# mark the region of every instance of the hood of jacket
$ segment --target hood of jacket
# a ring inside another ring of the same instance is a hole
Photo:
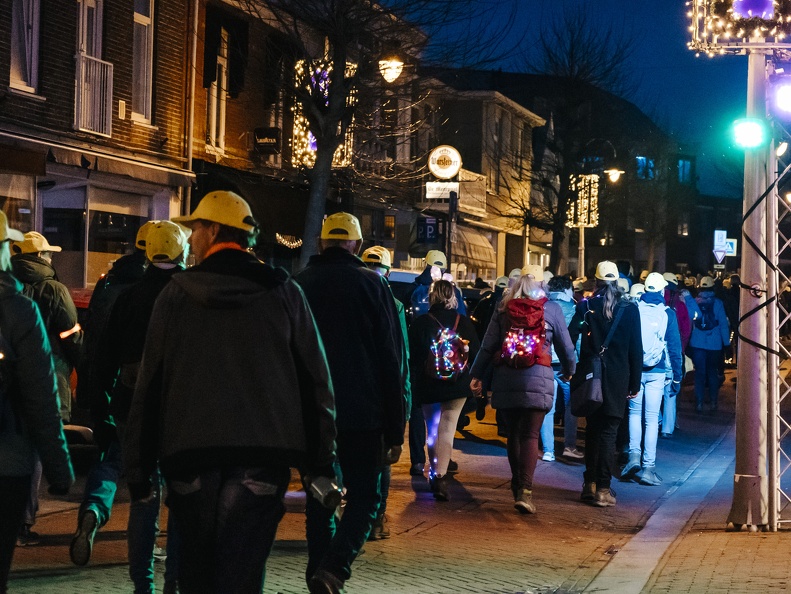
[[[0,271],[0,299],[4,299],[14,294],[22,293],[23,285],[9,272]]]
[[[431,285],[433,281],[431,274],[431,266],[426,266],[422,272],[415,278],[413,282],[420,285]]]
[[[535,327],[539,319],[543,319],[544,305],[548,300],[545,296],[537,300],[521,298],[512,299],[507,303],[506,308],[507,313],[513,325],[519,327],[528,328]]]
[[[352,254],[345,249],[340,247],[331,247],[324,250],[322,253],[311,256],[307,266],[312,266],[328,264],[340,262],[351,264],[366,268],[368,267],[360,258]]]
[[[26,284],[34,284],[48,280],[58,280],[55,271],[52,265],[35,254],[20,254],[12,257],[13,274],[22,282]]]
[[[147,266],[147,261],[144,250],[137,249],[132,253],[128,254],[121,257],[114,262],[110,271],[108,274],[112,275],[116,282],[125,283],[129,283],[134,282],[141,277]]]
[[[549,293],[549,299],[553,301],[563,301],[571,303],[574,303],[572,296],[565,291],[554,291]]]
[[[182,273],[174,274],[171,282],[175,283],[200,304],[211,309],[233,309],[244,308],[274,288],[283,284],[289,277],[287,272],[280,268],[274,268],[260,261],[253,255],[241,250],[220,250],[210,256],[200,264]]]

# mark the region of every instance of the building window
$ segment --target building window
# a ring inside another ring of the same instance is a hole
[[[609,231],[604,231],[598,243],[602,246],[610,246],[614,244],[614,236],[613,232]]]
[[[133,57],[133,74],[132,119],[148,123],[152,121],[153,54],[153,0],[135,0],[134,6]]]
[[[32,93],[36,92],[38,80],[39,22],[40,11],[39,0],[12,0],[10,80],[10,87]]]
[[[229,35],[227,29],[221,28],[220,41],[218,48],[215,79],[207,89],[207,110],[206,143],[207,151],[212,152],[224,153],[224,147],[226,104],[228,84]]]
[[[679,159],[678,164],[678,179],[679,183],[684,184],[690,184],[692,180],[692,165],[690,160],[686,159]]]
[[[654,160],[647,157],[640,156],[636,157],[637,179],[646,180],[653,180],[655,177],[655,169]]]
[[[383,239],[388,240],[394,240],[395,236],[396,228],[395,230],[396,222],[395,216],[391,215],[384,215],[384,228]]]
[[[689,234],[689,213],[681,213],[678,220],[677,235],[681,237],[687,237]]]

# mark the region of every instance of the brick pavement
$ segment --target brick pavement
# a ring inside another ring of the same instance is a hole
[[[734,395],[733,383],[726,381],[718,415],[694,415],[689,385],[680,396],[680,428],[672,440],[659,440],[658,469],[665,482],[657,488],[617,482],[618,506],[598,509],[578,502],[582,465],[562,462],[539,462],[533,494],[539,511],[535,516],[521,516],[513,510],[509,487],[509,473],[503,440],[497,437],[491,410],[483,422],[472,424],[456,442],[454,457],[461,469],[450,489],[452,500],[442,505],[433,500],[424,481],[408,476],[408,454],[394,467],[391,496],[388,507],[393,535],[389,540],[368,543],[355,564],[347,589],[349,593],[447,593],[452,592],[515,593],[582,592],[645,524],[673,486],[696,477],[686,477],[687,470],[732,426]],[[721,466],[725,473],[664,555],[657,555],[658,564],[643,592],[708,592],[740,591],[747,582],[761,591],[782,591],[789,583],[787,566],[788,534],[726,533],[724,527],[730,503],[732,474],[731,457],[703,462]],[[40,546],[17,549],[10,592],[131,592],[126,574],[124,529],[129,505],[123,503],[97,539],[92,560],[88,568],[76,568],[69,563],[67,547],[75,524],[79,489],[68,503],[47,500],[37,530],[45,536]],[[284,517],[267,570],[266,594],[305,592],[303,576],[306,558],[303,517],[297,499],[289,499],[293,511]],[[562,450],[562,430],[556,427],[556,447]],[[161,567],[158,563],[158,586],[162,584]]]

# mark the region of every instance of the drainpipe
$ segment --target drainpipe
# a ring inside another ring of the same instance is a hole
[[[187,125],[186,166],[188,171],[192,171],[193,166],[194,124],[195,98],[195,88],[197,61],[197,57],[199,0],[193,0],[192,9],[192,24],[190,38],[190,57],[188,65],[188,120]],[[186,189],[185,198],[183,204],[184,210],[182,214],[187,215],[191,213],[191,205],[192,185],[190,184]]]

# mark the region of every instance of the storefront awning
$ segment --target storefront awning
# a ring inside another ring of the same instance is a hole
[[[457,225],[457,241],[453,243],[451,257],[452,261],[466,264],[468,268],[477,269],[496,269],[496,257],[495,252],[490,242],[482,232],[474,228]]]

